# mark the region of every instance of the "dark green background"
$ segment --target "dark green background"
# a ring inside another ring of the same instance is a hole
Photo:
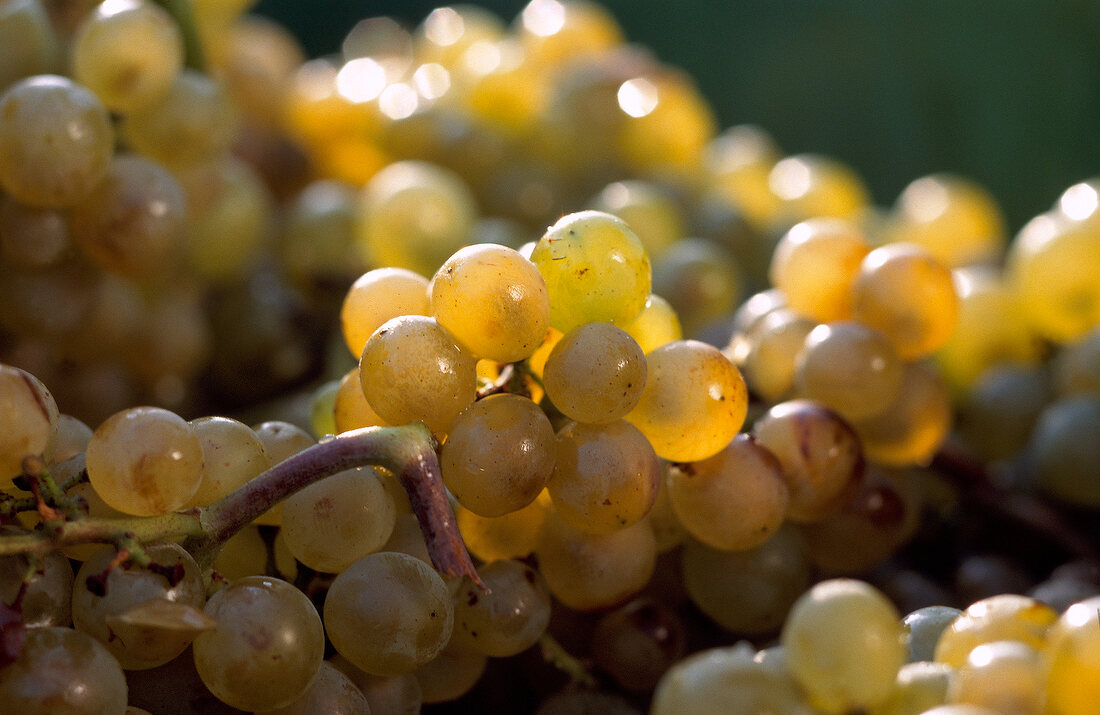
[[[866,179],[877,202],[888,205],[909,181],[935,171],[953,171],[972,177],[988,187],[1002,204],[1013,230],[1028,218],[1048,208],[1068,185],[1100,174],[1100,2],[1089,0],[698,0],[687,1],[609,0],[603,3],[620,20],[628,39],[649,46],[661,60],[690,71],[715,109],[723,126],[751,122],[768,129],[787,153],[812,152],[827,154],[849,163]],[[417,1],[263,0],[256,10],[281,21],[301,38],[311,56],[333,52],[356,21],[370,15],[390,15],[413,27],[438,3]],[[480,3],[510,22],[526,2],[490,0]]]

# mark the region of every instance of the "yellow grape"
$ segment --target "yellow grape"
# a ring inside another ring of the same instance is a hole
[[[623,325],[635,319],[642,310],[650,293],[651,271],[649,259],[639,238],[627,224],[611,214],[595,211],[581,211],[564,216],[550,228],[534,247],[531,258],[545,280],[550,300],[550,325],[564,333],[587,322],[607,322]]]
[[[54,397],[42,382],[28,372],[16,367],[0,363],[0,484],[7,485],[8,479],[22,473],[23,458],[30,456],[47,456],[58,435],[60,416]]]
[[[1058,613],[1048,606],[1030,597],[1014,594],[1002,594],[980,600],[967,607],[942,633],[936,645],[934,655],[934,660],[959,669],[977,646],[996,641],[1016,640],[1036,648],[1043,648],[1048,630],[1058,619]]]
[[[910,662],[900,668],[892,691],[887,699],[871,711],[875,715],[914,715],[947,703],[947,689],[954,675],[954,669],[941,663],[921,662]]]
[[[796,361],[805,343],[806,336],[816,327],[816,323],[787,308],[778,308],[763,316],[748,332],[742,335],[734,347],[741,355],[740,367],[751,392],[767,402],[774,402],[788,396],[794,385]]]
[[[545,282],[534,265],[513,248],[494,244],[476,244],[458,250],[448,258],[432,278],[429,289],[432,313],[441,326],[450,332],[465,350],[476,357],[502,362],[513,362],[526,358],[541,344],[549,324],[550,304]]]
[[[604,187],[596,197],[589,202],[590,208],[615,215],[634,228],[648,255],[655,259],[677,241],[687,235],[686,219],[682,211],[671,195],[655,183],[637,179],[614,182]]]
[[[534,645],[545,631],[551,615],[551,598],[543,579],[534,568],[517,560],[499,560],[478,568],[478,574],[489,589],[487,593],[472,581],[466,580],[455,595],[455,624],[451,645],[493,657],[508,657],[519,653]]]
[[[272,466],[271,460],[260,439],[252,429],[237,420],[227,417],[211,416],[194,419],[189,423],[202,446],[203,454],[203,465],[199,487],[185,506],[206,506],[230,493]]]
[[[904,376],[904,364],[890,342],[880,332],[856,322],[845,321],[820,324],[807,335],[803,349],[797,360],[795,372],[795,392],[800,397],[819,401],[848,419],[857,419],[869,417],[887,408],[897,398]]]
[[[862,231],[855,223],[833,218],[815,218],[797,224],[784,234],[775,248],[769,270],[769,278],[773,286],[784,293],[789,308],[809,318],[822,322],[849,319],[852,309],[852,287],[864,258],[872,249]]]
[[[522,508],[499,517],[483,517],[459,505],[455,510],[456,521],[464,542],[471,553],[483,562],[491,562],[496,560],[527,557],[535,550],[540,532],[552,509],[551,500],[545,488],[534,501]]]
[[[646,300],[644,307],[635,319],[622,326],[627,333],[635,339],[645,354],[663,345],[683,338],[682,326],[675,311],[667,300],[657,294],[651,294]]]
[[[449,71],[457,65],[463,53],[477,42],[499,40],[506,30],[503,21],[491,11],[472,5],[438,7],[431,11],[418,27],[413,37],[415,55],[423,62],[440,64]]]
[[[364,345],[377,328],[390,319],[404,315],[427,315],[431,312],[428,292],[429,280],[408,269],[388,267],[371,270],[361,276],[354,282],[345,295],[340,314],[342,333],[352,356],[361,357]]]
[[[859,436],[864,452],[868,459],[890,466],[928,463],[947,437],[954,420],[951,396],[939,373],[925,363],[907,363],[904,368],[901,386],[894,401],[881,412],[865,418],[853,420],[852,425]]]
[[[336,433],[344,432],[349,430],[387,424],[371,407],[364,396],[359,377],[358,368],[353,368],[340,379],[334,398],[333,409],[333,420]]]
[[[1004,640],[980,645],[973,649],[963,664],[957,668],[951,679],[947,692],[949,702],[982,706],[999,712],[1035,714],[1049,712],[1044,705],[1045,694],[1039,654],[1036,648],[1018,641]]]
[[[1100,598],[1095,596],[1069,606],[1049,631],[1046,646],[1040,651],[1043,659],[1047,705],[1051,712],[1063,715],[1085,715],[1093,711],[1100,696],[1100,631],[1097,627],[1097,613],[1100,608]]]
[[[748,401],[747,389],[739,371],[717,348],[699,341],[681,340],[659,347],[647,356],[647,378],[640,402],[625,418],[639,429],[652,444],[657,455],[671,461],[699,461],[715,454],[729,443],[741,428],[747,413]]]
[[[779,216],[790,223],[816,217],[827,217],[858,220],[869,203],[868,191],[860,177],[849,167],[831,158],[813,154],[801,154],[784,158],[775,163],[768,176],[768,184],[773,194],[781,200]]]
[[[731,201],[756,230],[764,230],[776,222],[782,202],[771,190],[768,184],[769,173],[781,154],[772,137],[758,127],[750,125],[737,125],[727,129],[709,143],[705,156],[708,185],[725,199]]]
[[[545,71],[556,65],[572,61],[580,57],[592,56],[623,43],[622,30],[612,14],[598,4],[585,0],[532,0],[524,6],[517,19],[517,33],[526,51],[532,55],[534,61]]]
[[[566,416],[583,423],[607,423],[621,418],[634,408],[641,397],[646,381],[646,361],[641,348],[627,332],[608,323],[588,323],[569,331],[553,348],[543,368],[543,386],[550,401]]]

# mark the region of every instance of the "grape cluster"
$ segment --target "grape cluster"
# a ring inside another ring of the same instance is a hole
[[[1092,713],[1100,696],[1100,564],[1094,518],[1100,491],[1100,181],[1078,182],[1010,239],[994,199],[968,179],[939,173],[914,180],[891,207],[876,207],[855,171],[821,154],[784,155],[763,129],[741,125],[721,131],[689,78],[626,41],[612,16],[586,0],[531,0],[510,26],[477,6],[438,7],[411,31],[388,18],[366,18],[349,32],[338,55],[306,61],[287,32],[231,3],[195,1],[191,18],[142,0],[108,0],[85,7],[25,0],[1,11],[0,50],[0,700],[19,712],[548,713]],[[298,384],[282,403],[253,404]]]

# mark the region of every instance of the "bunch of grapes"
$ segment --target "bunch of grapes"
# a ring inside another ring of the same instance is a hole
[[[17,712],[550,713],[1092,713],[1100,696],[1100,552],[1094,520],[1100,493],[1100,182],[1078,182],[1009,240],[996,202],[977,184],[941,173],[914,180],[888,209],[873,206],[860,177],[835,159],[811,154],[785,156],[763,129],[741,125],[721,131],[689,78],[626,41],[612,16],[586,0],[532,0],[510,25],[476,6],[438,7],[411,31],[389,18],[366,18],[349,32],[338,55],[306,61],[289,33],[231,3],[71,3],[24,0],[0,6],[0,612],[0,700]]]

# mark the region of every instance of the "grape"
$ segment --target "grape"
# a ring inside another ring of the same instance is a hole
[[[229,583],[246,576],[263,575],[267,572],[268,553],[266,544],[258,526],[249,525],[239,531],[223,543],[213,564],[213,569]]]
[[[812,401],[794,400],[775,405],[753,425],[753,436],[777,457],[786,475],[790,496],[787,515],[792,521],[813,521],[839,509],[849,490],[862,477],[863,461],[859,440],[851,427],[831,411]]]
[[[769,189],[782,201],[778,214],[788,222],[819,217],[829,217],[851,220],[859,219],[869,202],[867,188],[851,168],[831,158],[815,154],[801,154],[784,158],[775,163],[768,176]]]
[[[582,324],[592,322],[606,322],[624,325],[635,319],[642,310],[650,293],[651,267],[640,240],[626,223],[612,215],[596,211],[580,211],[563,217],[551,227],[535,246],[530,258],[545,280],[550,299],[550,325],[565,333]]]
[[[461,350],[450,335],[432,318],[421,316],[404,316],[385,322],[371,337],[365,345],[359,369],[363,392],[372,408],[390,424],[403,424],[416,420],[423,420],[434,433],[446,432],[462,410],[474,401],[476,390],[476,360]]]
[[[1083,715],[1094,708],[1100,693],[1100,639],[1097,628],[1097,610],[1100,606],[1100,597],[1092,597],[1069,607],[1051,628],[1048,634],[1046,646],[1041,651],[1045,678],[1046,706],[1050,711],[1074,715]]]
[[[312,715],[316,713],[325,713],[331,715],[370,715],[372,711],[366,698],[349,677],[334,666],[326,662],[322,662],[315,678],[306,691],[290,704],[273,710],[264,710],[273,715]]]
[[[684,214],[671,195],[657,184],[649,181],[633,179],[613,182],[604,187],[589,203],[589,208],[615,215],[634,228],[648,255],[656,259],[688,233]]]
[[[488,662],[488,656],[455,645],[450,643],[440,654],[427,663],[419,667],[413,674],[419,684],[423,703],[428,704],[446,702],[458,699],[474,687],[483,674]]]
[[[795,389],[798,396],[819,401],[849,419],[867,418],[884,410],[897,398],[904,378],[904,364],[892,346],[882,334],[858,323],[845,321],[818,325],[807,335],[803,350],[797,359],[795,373]]]
[[[588,323],[569,331],[553,348],[543,370],[543,384],[548,396],[556,407],[569,417],[582,423],[607,423],[621,418],[635,406],[640,398],[646,381],[645,358],[641,348],[627,332],[608,323]]]
[[[58,71],[62,53],[57,33],[46,10],[38,0],[21,0],[7,3],[4,12],[0,17],[0,45],[5,48],[4,55],[0,62],[0,88],[4,88],[24,77]]]
[[[764,400],[771,402],[778,401],[789,395],[794,385],[796,361],[804,345],[806,337],[815,327],[816,323],[787,308],[778,308],[761,317],[748,332],[738,338],[737,352],[742,353],[739,364],[750,390]]]
[[[593,658],[600,667],[609,672],[624,689],[637,692],[651,691],[665,672],[683,657],[686,646],[685,628],[676,612],[658,602],[646,597],[640,597],[602,617],[593,632],[591,645]]]
[[[1060,396],[1078,393],[1091,393],[1100,395],[1100,324],[1079,340],[1066,346],[1054,357],[1051,368],[1055,391]]]
[[[42,561],[39,569],[30,574],[24,591],[20,594],[30,565],[28,557],[21,555],[0,556],[0,602],[11,607],[19,597],[22,622],[30,628],[41,627],[66,626],[71,622],[71,606],[74,580],[72,568],[66,558],[59,552],[51,552],[41,557]],[[0,535],[19,534],[22,530],[5,526]]]
[[[98,578],[109,566],[116,555],[112,549],[101,550],[86,560],[76,575],[72,603],[72,612],[74,627],[93,636],[104,645],[125,669],[147,669],[167,663],[185,650],[197,633],[189,624],[170,621],[147,637],[131,639],[116,631],[111,618],[125,616],[131,609],[156,601],[164,601],[201,610],[205,601],[205,590],[199,566],[191,556],[176,544],[166,543],[146,548],[148,555],[157,565],[176,570],[182,575],[177,583],[172,583],[166,575],[129,564],[112,567],[100,587],[93,590],[90,580]]]
[[[929,252],[916,244],[894,243],[874,249],[864,257],[852,287],[853,319],[877,330],[889,339],[903,360],[912,360],[930,355],[948,340],[956,324],[958,301],[950,271]]]
[[[325,628],[337,651],[360,669],[378,675],[396,675],[412,671],[438,655],[448,643],[454,623],[454,611],[448,589],[438,574],[422,561],[406,554],[383,552],[363,557],[339,574],[329,590],[324,606]]]
[[[769,270],[769,277],[774,287],[782,291],[791,309],[817,321],[836,321],[850,318],[852,309],[852,286],[858,274],[861,263],[871,249],[865,237],[855,224],[835,219],[816,218],[797,224],[784,235],[776,247]]]
[[[59,210],[38,208],[20,203],[10,195],[0,196],[0,257],[14,267],[27,268],[41,268],[55,264],[70,250],[71,242],[68,224],[63,214]]]
[[[203,449],[194,429],[175,413],[157,407],[134,407],[115,414],[97,428],[90,439],[86,454],[87,471],[93,487],[108,505],[128,514],[145,515],[161,514],[181,508],[193,497],[202,482]]]
[[[684,331],[689,335],[695,336],[714,321],[725,317],[735,309],[743,291],[741,269],[728,248],[707,239],[697,238],[684,238],[672,245],[654,264],[652,290],[667,299],[680,318]]]
[[[593,55],[622,43],[622,31],[615,19],[607,10],[594,3],[581,0],[534,0],[525,5],[517,19],[519,36],[525,50],[545,72],[556,64],[575,60],[578,56]]]
[[[258,423],[253,429],[271,459],[272,464],[277,464],[305,449],[316,444],[316,440],[303,429],[293,424],[277,420]]]
[[[237,16],[216,43],[211,43],[207,46],[217,50],[209,60],[225,83],[228,93],[249,124],[258,125],[262,130],[283,129],[284,100],[290,86],[295,70],[305,62],[305,54],[297,37],[287,28],[276,22],[252,13]]]
[[[669,493],[668,479],[671,465],[661,459],[661,474],[659,481],[657,496],[645,519],[650,524],[655,536],[658,554],[663,554],[672,550],[683,543],[688,537],[688,533],[674,510]]]
[[[390,319],[404,315],[429,315],[430,309],[427,279],[407,269],[390,267],[371,270],[359,277],[347,291],[340,313],[342,332],[349,350],[356,357],[361,356],[367,340],[381,325]]]
[[[834,579],[816,584],[794,604],[780,636],[791,672],[806,690],[815,706],[829,712],[844,712],[861,707],[866,708],[883,702],[889,695],[899,670],[905,662],[906,652],[900,619],[894,607],[884,595],[863,582],[847,579]]]
[[[754,661],[752,647],[743,642],[735,646],[703,650],[679,662],[668,671],[657,686],[651,711],[651,715],[701,715],[720,712],[749,712],[767,714],[809,715],[812,711],[791,679]]]
[[[852,425],[860,437],[864,453],[869,459],[888,466],[899,466],[928,463],[947,437],[954,419],[950,394],[938,373],[930,366],[923,363],[908,363],[903,366],[902,383],[894,402],[882,412],[867,418],[853,420]]]
[[[433,277],[429,289],[432,313],[441,326],[448,331],[467,352],[477,357],[503,362],[513,362],[528,357],[542,342],[549,322],[550,306],[546,285],[536,267],[514,249],[493,244],[478,244],[460,249],[447,259]],[[468,309],[472,304],[480,307],[475,312]]]
[[[457,525],[469,552],[484,562],[526,557],[535,549],[539,534],[552,508],[548,492],[544,489],[533,502],[522,508],[499,517],[483,517],[459,505],[455,511]]]
[[[781,626],[791,605],[809,587],[812,570],[804,540],[796,530],[784,526],[770,539],[754,549],[736,552],[715,550],[694,540],[685,542],[683,554],[683,584],[693,603],[709,617],[724,628],[738,634],[761,635],[772,633]]]
[[[555,445],[553,428],[541,409],[527,398],[512,394],[497,394],[474,402],[459,415],[451,429],[440,456],[441,469],[446,486],[463,507],[482,517],[500,517],[522,508],[534,501],[546,484],[554,468]]]
[[[65,208],[83,198],[105,174],[114,149],[114,135],[106,108],[91,92],[68,79],[53,75],[39,75],[15,83],[0,94],[0,187],[23,203],[44,208]]]
[[[52,463],[59,464],[66,461],[84,452],[92,434],[93,430],[80,420],[70,415],[60,414],[58,424],[58,431],[52,457]]]
[[[318,179],[303,187],[287,208],[285,221],[278,234],[277,256],[281,270],[291,284],[307,292],[328,292],[330,285],[345,289],[348,280],[362,273],[362,263],[354,246],[355,216],[357,194],[351,185],[333,180]],[[361,345],[352,354],[361,354]]]
[[[477,42],[499,40],[506,30],[500,18],[491,11],[472,5],[436,7],[426,16],[413,37],[415,54],[424,61],[438,63],[448,69],[456,68],[464,52]]]
[[[363,392],[357,368],[352,368],[340,379],[334,397],[333,408],[333,425],[336,434],[355,429],[372,426],[377,426],[387,424],[369,405]]]
[[[661,471],[656,456],[644,435],[628,422],[620,420],[603,425],[569,424],[558,431],[553,473],[547,485],[557,517],[574,528],[593,534],[609,534],[641,521],[655,500]]]
[[[763,129],[754,125],[742,124],[727,128],[708,144],[704,158],[708,186],[724,199],[730,201],[753,227],[759,229],[766,228],[776,217],[781,201],[768,187],[768,175],[773,165],[780,157],[780,151],[772,137]]]
[[[635,339],[645,354],[670,342],[682,339],[683,335],[681,323],[674,310],[667,300],[652,293],[647,299],[642,311],[630,322],[622,326],[627,333]]]
[[[158,715],[239,715],[241,711],[217,699],[204,684],[196,670],[193,652],[189,649],[181,655],[163,666],[147,670],[126,671],[130,705],[138,706]]]
[[[948,700],[953,703],[979,705],[999,712],[1034,713],[1046,712],[1043,705],[1044,692],[1039,655],[1035,648],[1017,641],[996,641],[975,647],[966,660],[955,672],[948,687]]]
[[[393,499],[382,485],[379,473],[371,467],[358,470],[347,470],[310,485],[291,496],[284,503],[281,517],[282,535],[292,554],[306,566],[322,572],[339,573],[359,559],[382,548],[392,533],[396,515]]]
[[[910,662],[900,668],[892,691],[889,697],[872,711],[876,715],[918,715],[947,702],[948,689],[955,676],[955,671],[945,664],[926,662]]]
[[[1029,597],[1013,594],[1001,594],[971,603],[943,632],[935,647],[934,660],[957,668],[962,666],[973,649],[983,644],[1001,640],[1016,640],[1036,648],[1042,648],[1048,628],[1058,619],[1058,614],[1049,607]]]
[[[1069,503],[1090,507],[1100,506],[1100,444],[1094,438],[1100,425],[1100,396],[1080,395],[1060,399],[1049,404],[1041,413],[1025,449],[1024,470],[1028,478],[1054,496]]]
[[[169,13],[159,6],[140,0],[128,0],[100,5],[81,22],[72,41],[71,56],[74,78],[97,94],[110,110],[123,114],[146,107],[167,91],[182,69],[184,54],[183,40],[178,26]]]
[[[206,606],[206,614],[217,621],[216,628],[197,637],[192,648],[197,670],[204,683],[218,698],[233,706],[250,711],[265,711],[286,706],[305,693],[316,675],[322,662],[324,647],[324,632],[317,611],[306,596],[287,582],[264,576],[252,576],[236,581],[212,596]]]
[[[640,592],[655,570],[656,552],[654,536],[648,524],[642,521],[609,534],[589,534],[574,528],[553,515],[543,529],[536,553],[540,570],[552,594],[565,605],[575,610],[588,611],[615,605]]]
[[[227,417],[212,416],[194,419],[189,423],[200,442],[203,452],[203,465],[199,487],[186,506],[206,506],[225,496],[260,474],[271,466],[271,460],[259,438],[253,430],[239,421]]]
[[[1020,452],[1026,444],[1040,414],[1051,399],[1049,377],[1046,372],[1036,367],[1006,364],[989,368],[972,385],[958,407],[956,430],[970,448],[983,458],[992,461],[1008,459]]]
[[[414,672],[396,676],[378,676],[367,673],[357,668],[341,655],[337,654],[327,661],[347,675],[365,696],[370,705],[371,713],[391,713],[395,715],[418,715],[421,711],[422,697],[419,683]]]
[[[935,647],[941,634],[962,611],[953,607],[943,606],[927,606],[914,611],[906,615],[903,620],[906,631],[905,637],[909,651],[908,661],[933,661]]]
[[[5,708],[23,715],[56,715],[62,706],[65,713],[73,715],[124,715],[127,702],[127,685],[121,669],[105,648],[90,636],[67,628],[46,627],[29,630],[21,653],[17,659],[0,670],[0,696]]]
[[[768,540],[784,521],[789,497],[782,466],[774,455],[748,434],[739,434],[718,454],[705,460],[671,468],[668,479],[669,499],[681,524],[692,536],[711,547],[723,550],[741,550],[755,547]]]
[[[477,572],[488,589],[487,593],[477,585],[467,580],[454,596],[454,631],[451,641],[452,646],[493,657],[508,657],[519,653],[534,645],[545,631],[549,622],[551,605],[550,594],[540,575],[533,568],[515,560],[501,560],[484,565]]]
[[[6,479],[21,474],[23,459],[29,456],[39,456],[47,454],[57,437],[60,416],[56,403],[50,391],[33,375],[16,367],[0,363],[0,483],[7,484]]]
[[[633,424],[650,440],[658,456],[671,461],[697,461],[711,456],[721,450],[741,428],[747,413],[748,400],[747,389],[739,371],[717,348],[699,341],[684,340],[670,343],[655,350],[647,356],[647,378],[640,402],[625,418]]]

